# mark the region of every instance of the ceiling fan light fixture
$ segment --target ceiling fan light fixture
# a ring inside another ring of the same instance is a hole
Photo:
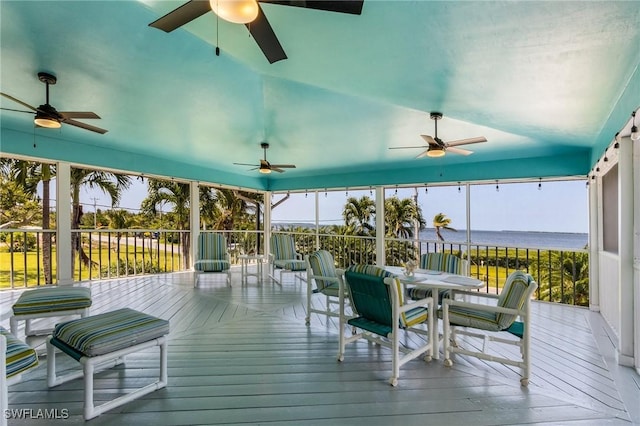
[[[61,127],[61,123],[54,118],[45,115],[38,112],[35,117],[34,122],[37,126],[47,128],[56,129]]]
[[[256,19],[258,15],[258,4],[256,0],[210,0],[211,10],[221,18],[229,22],[240,24],[250,23]]]
[[[438,157],[443,157],[445,154],[445,150],[441,147],[430,146],[428,150],[427,155],[429,157],[437,158]]]
[[[269,174],[271,173],[271,169],[270,168],[265,166],[261,166],[259,169],[259,172],[265,174]]]

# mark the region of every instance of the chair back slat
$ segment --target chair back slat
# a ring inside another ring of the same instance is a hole
[[[505,308],[516,309],[520,310],[531,296],[537,287],[537,284],[531,276],[521,271],[515,271],[509,275],[499,296],[497,305]],[[516,319],[517,315],[502,313],[498,313],[496,319],[501,329],[506,329],[510,327]]]
[[[227,260],[227,244],[224,235],[217,233],[201,233],[198,238],[198,260]]]
[[[275,260],[282,260],[297,259],[297,253],[295,247],[295,242],[293,236],[284,234],[273,234],[270,239],[271,251],[273,255]]]
[[[327,250],[319,250],[309,255],[308,260],[314,276],[319,276],[333,278],[338,278],[333,257]],[[324,280],[315,278],[317,288],[321,291],[328,286],[335,283],[335,281]]]
[[[457,274],[463,274],[467,271],[463,271],[463,261],[458,257],[449,253],[429,253],[421,255],[420,266],[421,269],[435,270],[440,271]]]

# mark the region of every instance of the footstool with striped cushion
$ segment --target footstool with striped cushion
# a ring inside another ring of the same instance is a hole
[[[10,319],[10,328],[13,335],[17,336],[18,326],[18,321],[25,321],[25,336],[44,335],[51,333],[51,329],[43,330],[31,330],[31,320],[40,318],[73,315],[87,316],[92,302],[90,288],[82,287],[60,286],[58,287],[43,287],[23,292],[16,302],[13,306],[13,315]]]
[[[159,389],[167,386],[167,341],[166,337],[169,332],[169,322],[128,308],[57,324],[51,337],[47,341],[47,381],[50,388],[80,377],[84,377],[85,392],[84,415],[86,421],[107,411]],[[93,391],[93,376],[95,371],[113,367],[124,362],[124,356],[155,346],[160,346],[160,373],[157,381],[116,398],[99,406],[94,406]],[[55,358],[55,347],[70,356],[83,366],[83,370],[58,377],[56,373]]]
[[[8,386],[19,382],[23,373],[34,368],[38,365],[38,357],[35,350],[14,336],[1,326],[0,329],[0,425],[6,425],[6,418],[5,413],[8,408]]]

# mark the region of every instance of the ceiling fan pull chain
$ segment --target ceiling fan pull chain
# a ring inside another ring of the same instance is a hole
[[[216,56],[220,56],[219,39],[219,18],[218,14],[214,14],[216,15],[216,46],[215,53],[216,51]],[[217,0],[216,2],[216,7],[217,5]]]

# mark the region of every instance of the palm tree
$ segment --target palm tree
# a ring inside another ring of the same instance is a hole
[[[246,219],[246,214],[248,207],[248,205],[246,201],[238,196],[237,191],[229,189],[217,189],[214,198],[214,209],[212,212],[212,225],[213,229],[226,230],[231,230],[236,229],[236,222]]]
[[[389,238],[399,238],[408,239],[413,237],[416,229],[423,229],[425,224],[420,207],[416,203],[414,199],[410,198],[400,199],[394,196],[385,200],[385,236]],[[389,264],[400,264],[409,260],[416,258],[416,245],[407,243],[402,241],[391,241],[387,243],[386,252],[386,262]]]
[[[22,187],[25,192],[35,198],[37,194],[38,183],[42,182],[42,228],[44,232],[42,234],[42,255],[43,269],[45,284],[53,284],[51,260],[52,246],[52,234],[46,231],[50,229],[50,181],[55,175],[55,166],[50,164],[11,159],[2,159],[3,162],[2,167],[5,173],[9,173],[13,179]]]
[[[433,221],[433,225],[435,229],[437,239],[440,241],[444,241],[445,240],[440,231],[442,229],[450,230],[456,232],[457,230],[451,227],[450,228],[451,219],[446,217],[443,213],[439,213],[434,216]]]
[[[91,189],[98,189],[110,196],[112,206],[117,205],[123,190],[127,189],[131,183],[131,177],[110,172],[76,168],[72,168],[70,175],[72,207],[72,230],[78,229],[80,225],[83,212],[80,203],[80,190],[84,185]],[[81,234],[73,231],[71,241],[72,245],[71,262],[72,270],[74,270],[75,255],[77,253],[82,264],[89,266],[91,265],[90,259],[84,251],[81,242]]]
[[[561,256],[561,252],[557,251],[549,251],[549,260],[550,268],[542,271],[538,279],[539,287],[539,299],[548,301],[572,304],[580,306],[588,306],[589,300],[589,254],[586,252],[575,252]]]
[[[129,212],[123,209],[111,209],[106,212],[107,217],[109,222],[109,228],[118,230],[127,229],[131,226],[131,216]],[[119,231],[116,234],[116,239],[118,254],[119,258],[120,241],[124,233]]]
[[[375,202],[367,196],[363,196],[359,199],[352,197],[348,198],[343,211],[343,215],[348,231],[351,235],[366,236],[372,235],[375,229],[374,225],[372,224],[375,213]]]
[[[152,179],[148,179],[148,195],[142,202],[141,207],[145,213],[155,216],[159,207],[165,204],[172,206],[172,211],[168,214],[172,217],[174,225],[177,230],[189,230],[190,210],[190,189],[188,184],[172,181]],[[180,236],[182,250],[183,268],[188,269],[190,265],[190,259],[189,255],[190,247],[190,233],[182,232]]]
[[[419,224],[419,229],[423,229],[426,223],[422,215],[421,208],[410,198],[400,199],[394,196],[385,200],[385,236],[395,238],[411,238],[414,234],[414,226],[416,222]]]

